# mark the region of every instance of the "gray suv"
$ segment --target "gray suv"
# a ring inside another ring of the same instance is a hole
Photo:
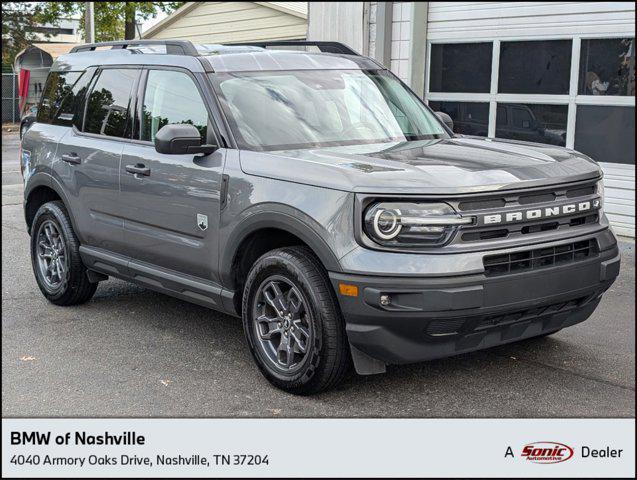
[[[248,45],[202,45],[170,40],[116,42],[78,46],[53,64],[34,123],[22,140],[21,163],[25,184],[24,211],[31,242],[32,262],[38,285],[47,299],[57,305],[75,305],[90,300],[100,282],[113,276],[242,318],[246,339],[258,368],[273,385],[294,393],[309,394],[336,385],[352,362],[358,374],[384,373],[386,365],[425,361],[549,334],[589,318],[618,274],[620,253],[603,211],[602,173],[598,165],[585,155],[558,146],[454,135],[447,116],[435,114],[387,69],[339,44],[328,42],[271,42]]]

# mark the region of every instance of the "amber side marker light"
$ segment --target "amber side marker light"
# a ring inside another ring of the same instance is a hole
[[[358,295],[358,288],[356,285],[352,285],[341,283],[339,283],[339,293],[345,296],[357,297]]]

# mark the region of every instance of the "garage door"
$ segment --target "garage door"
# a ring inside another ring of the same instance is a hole
[[[445,111],[453,117],[458,133],[518,139],[554,144],[579,150],[600,162],[605,174],[606,192],[606,211],[617,234],[635,236],[635,5],[628,2],[430,2],[428,15],[425,99],[436,109]]]

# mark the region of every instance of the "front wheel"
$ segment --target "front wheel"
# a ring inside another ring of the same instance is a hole
[[[335,296],[323,267],[311,251],[305,247],[287,247],[268,252],[257,260],[250,271],[244,288],[242,317],[245,334],[252,354],[263,375],[276,387],[295,394],[309,394],[328,389],[338,383],[346,372],[350,361],[348,345],[341,315]]]
[[[31,230],[31,254],[32,264],[38,286],[46,298],[54,304],[64,306],[84,303],[92,297],[98,285],[89,281],[86,271],[79,254],[79,242],[73,230],[69,216],[61,201],[52,201],[41,206],[36,213]]]

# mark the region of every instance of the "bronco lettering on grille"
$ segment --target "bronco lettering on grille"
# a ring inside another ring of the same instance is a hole
[[[500,214],[489,214],[479,217],[478,222],[479,225],[494,225],[498,224],[540,220],[595,210],[600,208],[600,199],[593,199],[593,200],[555,206],[507,212]]]

